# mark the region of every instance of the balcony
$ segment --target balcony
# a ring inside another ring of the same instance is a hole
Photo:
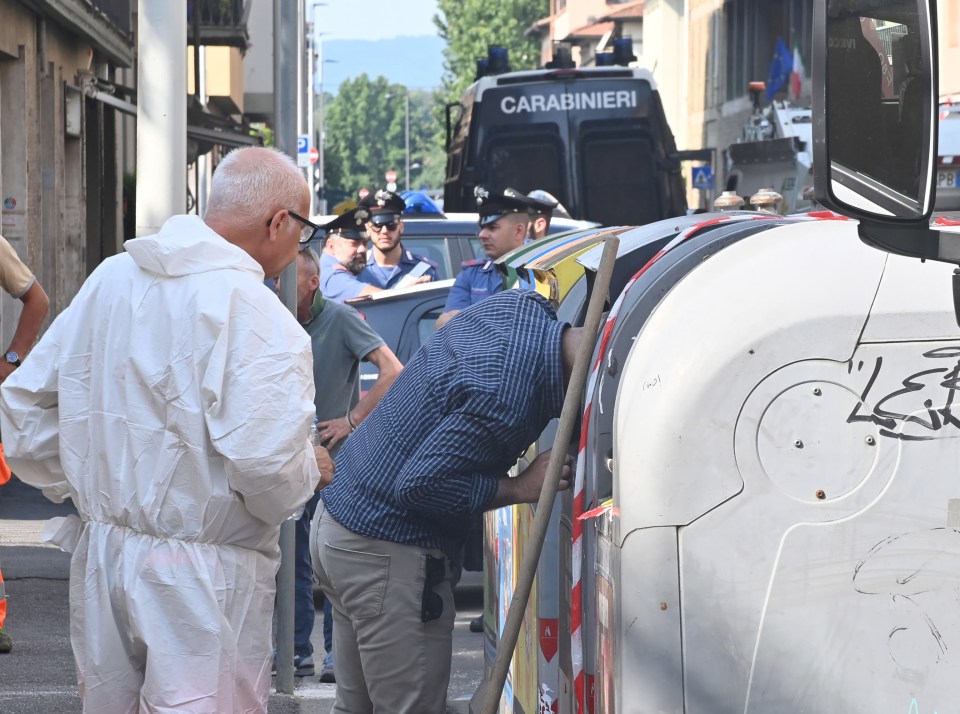
[[[39,14],[54,21],[69,31],[74,32],[84,38],[105,58],[119,66],[128,67],[133,66],[134,52],[133,36],[131,30],[131,0],[34,0],[33,4]]]
[[[253,0],[187,0],[188,22],[188,43],[192,45],[235,47],[245,54],[249,41],[247,22]]]

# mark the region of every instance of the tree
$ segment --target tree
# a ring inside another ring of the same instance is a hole
[[[328,180],[328,187],[355,192],[363,187],[372,188],[382,183],[384,170],[391,167],[390,152],[399,145],[402,150],[403,134],[403,114],[402,105],[398,116],[392,101],[385,98],[391,91],[391,86],[383,76],[372,80],[365,74],[341,83],[337,96],[332,99],[326,108],[325,125],[326,164],[339,173],[339,186],[333,183],[335,176]]]
[[[372,80],[365,74],[342,83],[337,96],[325,99],[325,179],[327,192],[341,192],[354,197],[361,188],[374,189],[384,186],[386,170],[396,170],[398,177],[398,186],[403,189],[406,156],[405,139],[405,86],[389,83],[383,76]],[[438,188],[442,183],[445,170],[445,160],[441,140],[444,128],[438,125],[431,111],[436,101],[434,93],[422,90],[409,90],[411,186]]]
[[[549,14],[549,0],[501,0],[495,3],[484,0],[437,0],[440,13],[433,18],[440,35],[447,43],[444,53],[444,66],[443,89],[444,101],[458,101],[475,76],[477,59],[486,57],[489,45],[498,45],[508,49],[511,69],[533,69],[538,65],[540,43],[525,36],[525,31],[537,20]]]

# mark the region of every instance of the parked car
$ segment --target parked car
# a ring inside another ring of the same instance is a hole
[[[938,141],[938,162],[936,174],[937,187],[935,207],[936,211],[960,211],[960,105],[941,105],[940,110]]]
[[[406,363],[435,330],[435,322],[441,313],[454,280],[450,278],[405,288],[388,290],[353,300],[349,303],[361,313],[373,329],[380,335],[402,363]],[[378,372],[376,366],[364,360],[361,364],[361,393],[365,393],[377,378]]]

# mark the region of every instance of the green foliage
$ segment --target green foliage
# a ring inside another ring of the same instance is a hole
[[[342,192],[355,198],[361,188],[376,189],[385,186],[384,172],[391,169],[397,172],[399,190],[405,190],[405,123],[406,119],[405,98],[407,90],[403,85],[391,84],[383,77],[371,79],[365,74],[342,83],[336,96],[325,95],[325,155],[324,176],[328,192]],[[409,103],[410,183],[414,189],[425,185],[432,188],[441,187],[445,170],[445,157],[442,147],[443,127],[437,125],[432,109],[435,103],[434,93],[421,90],[410,90]]]
[[[549,0],[500,0],[493,2],[486,0],[438,0],[439,14],[433,18],[440,35],[447,43],[444,54],[443,101],[458,101],[475,76],[477,59],[486,57],[488,46],[498,45],[508,49],[511,68],[515,70],[536,68],[539,60],[539,43],[524,36],[524,32],[537,20],[549,15]]]

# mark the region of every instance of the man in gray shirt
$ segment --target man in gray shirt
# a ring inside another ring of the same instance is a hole
[[[371,411],[399,374],[402,365],[392,351],[354,308],[325,298],[320,288],[320,257],[309,246],[298,254],[297,319],[311,337],[318,435],[321,443],[334,458],[341,443]],[[310,676],[315,673],[310,638],[314,624],[313,575],[309,546],[309,529],[318,499],[318,493],[307,505],[296,525],[295,648],[295,675]],[[329,603],[324,601],[324,642],[327,652],[320,678],[322,682],[334,682],[332,639],[332,616]],[[369,391],[361,397],[359,391],[360,361],[369,360],[379,369],[379,375]]]

